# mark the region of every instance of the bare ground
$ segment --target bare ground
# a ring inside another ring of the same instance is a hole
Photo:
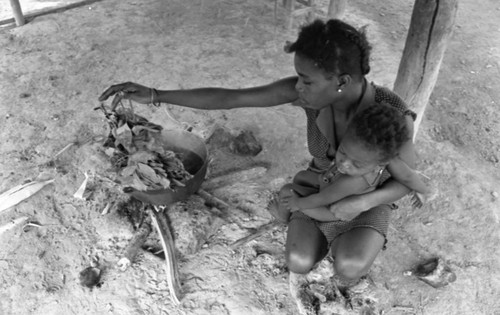
[[[81,141],[108,132],[102,115],[93,110],[99,94],[112,83],[134,81],[161,89],[212,86],[245,87],[268,82],[293,73],[291,56],[283,53],[283,43],[294,38],[297,30],[283,30],[283,9],[275,10],[274,1],[160,1],[108,0],[64,12],[37,18],[23,27],[0,31],[0,101],[1,140],[0,192],[34,178],[55,178],[54,183],[26,201],[0,214],[0,227],[23,215],[44,225],[24,232],[21,225],[1,234],[0,314],[293,314],[298,311],[288,289],[288,275],[283,259],[284,226],[232,251],[228,245],[271,219],[265,210],[268,195],[307,164],[308,157],[305,141],[305,117],[301,111],[285,105],[270,109],[205,112],[169,106],[177,119],[194,126],[194,131],[203,136],[216,124],[235,134],[242,130],[252,130],[265,149],[254,158],[237,156],[220,147],[211,147],[210,178],[235,170],[266,167],[267,173],[220,188],[204,187],[233,206],[231,214],[220,219],[198,194],[168,210],[176,239],[184,296],[179,307],[170,302],[163,261],[144,251],[133,266],[123,273],[115,266],[133,234],[133,225],[115,208],[103,216],[102,212],[108,201],[121,198],[120,192],[106,181],[108,161],[99,154],[99,143]],[[378,290],[378,310],[387,314],[500,314],[499,195],[500,126],[498,109],[500,96],[500,38],[497,22],[500,6],[493,0],[477,2],[461,1],[454,32],[416,142],[419,168],[439,190],[438,197],[418,211],[407,206],[407,200],[402,200],[390,227],[388,249],[380,254],[369,273]],[[394,82],[412,8],[411,1],[386,1],[382,4],[369,1],[352,0],[345,19],[358,26],[368,25],[368,35],[374,47],[370,80],[391,87]],[[405,272],[420,262],[434,256],[442,257],[458,276],[456,282],[437,290]],[[79,285],[78,274],[97,255],[104,272],[102,287],[90,290]],[[144,106],[135,108],[154,122],[172,126],[163,109]],[[85,170],[91,174],[87,201],[72,197],[83,180]],[[55,154],[73,141],[80,141],[48,164]],[[152,234],[149,243],[157,245],[157,236]]]

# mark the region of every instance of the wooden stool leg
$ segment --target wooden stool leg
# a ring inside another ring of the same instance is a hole
[[[19,1],[20,0],[10,0],[11,8],[12,6],[13,13],[16,23],[17,26],[21,26],[25,24],[25,20],[23,15]]]

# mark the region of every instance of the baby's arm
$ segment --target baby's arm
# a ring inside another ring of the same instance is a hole
[[[364,192],[368,187],[366,180],[360,176],[353,176],[341,175],[332,182],[332,183],[325,187],[317,193],[305,197],[299,198],[297,206],[302,210],[326,206],[353,194],[358,194]]]
[[[330,212],[328,206],[331,204],[348,196],[365,192],[368,187],[366,180],[362,177],[356,177],[341,175],[330,184],[317,193],[305,197],[301,197],[296,194],[293,194],[283,200],[286,206],[292,211],[300,211],[309,216],[319,221],[332,221],[337,219],[334,214]]]
[[[412,169],[402,160],[397,156],[396,158],[392,159],[388,165],[387,168],[393,178],[394,178],[399,182],[404,185],[418,193],[427,194],[431,191],[428,188],[419,177],[417,173]]]
[[[319,207],[310,209],[301,210],[301,212],[310,217],[318,221],[322,221],[325,222],[337,220],[339,219],[331,212],[327,206],[321,206],[323,207]]]

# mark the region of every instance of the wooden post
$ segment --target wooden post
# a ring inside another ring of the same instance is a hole
[[[342,19],[344,15],[346,8],[347,0],[330,0],[327,15],[328,19]]]
[[[291,29],[293,24],[293,13],[295,5],[295,0],[284,0],[284,2],[283,3],[285,8],[286,14],[285,26],[287,30]]]
[[[414,6],[409,29],[403,53],[394,87],[394,91],[402,97],[407,103],[418,115],[415,123],[414,140],[424,114],[426,106],[435,85],[448,40],[452,32],[455,20],[458,4],[458,0],[415,0]]]
[[[23,15],[19,1],[20,0],[10,0],[11,8],[12,6],[13,13],[16,23],[17,26],[21,26],[25,24],[25,20]]]

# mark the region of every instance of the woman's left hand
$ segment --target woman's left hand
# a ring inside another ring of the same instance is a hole
[[[338,201],[330,206],[329,209],[335,216],[338,220],[350,221],[363,212],[369,210],[366,205],[362,197],[360,196],[350,196]]]

